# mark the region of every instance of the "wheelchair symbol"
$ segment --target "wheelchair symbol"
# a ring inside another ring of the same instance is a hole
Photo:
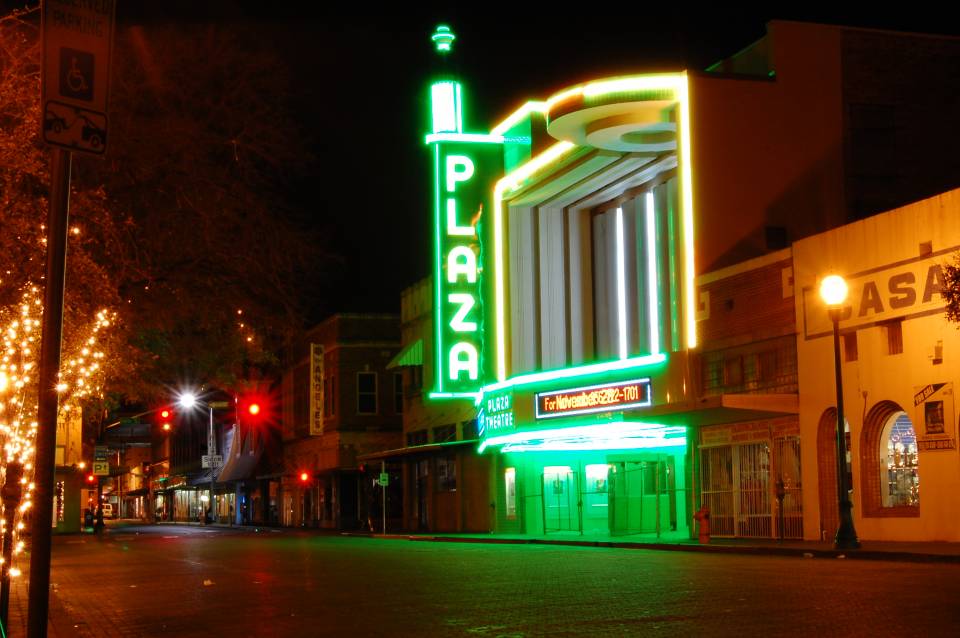
[[[72,91],[77,92],[88,91],[88,86],[83,75],[77,67],[77,57],[71,57],[71,65],[67,75],[67,79],[68,85]]]

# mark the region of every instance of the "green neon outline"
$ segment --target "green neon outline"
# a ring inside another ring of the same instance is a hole
[[[459,392],[429,392],[429,399],[469,399],[474,400],[475,404],[479,400],[482,395],[481,393]]]
[[[667,438],[661,437],[641,438],[621,437],[593,439],[585,439],[580,441],[506,444],[499,451],[504,454],[511,453],[540,452],[573,452],[584,451],[658,449],[677,447],[686,449],[687,443],[686,436]]]
[[[647,248],[648,305],[650,329],[649,334],[651,349],[651,353],[660,353],[659,317],[658,309],[659,291],[657,269],[655,226],[655,199],[652,191],[647,191],[645,198],[645,217]]]
[[[458,81],[454,87],[455,111],[456,130],[458,134],[463,132],[462,109],[462,102],[461,85]]]
[[[574,439],[589,440],[602,440],[645,437],[655,433],[661,437],[671,434],[687,433],[687,426],[669,426],[657,423],[650,423],[639,421],[610,421],[570,427],[550,428],[535,430],[524,430],[508,434],[490,437],[483,440],[478,448],[478,453],[482,453],[487,447],[519,443],[527,444],[533,441],[561,441]]]
[[[622,371],[654,365],[665,362],[668,357],[662,353],[657,353],[632,358],[565,368],[522,375],[481,387],[481,395],[506,389],[531,384],[616,371]]]
[[[440,132],[425,135],[425,144],[433,144],[439,142],[478,143],[487,143],[502,144],[505,140],[504,136],[485,134],[464,133],[444,132]]]
[[[460,82],[445,80],[436,82],[431,85],[431,111],[433,119],[432,126],[433,134],[460,132],[459,122],[460,116],[460,107],[458,99]],[[448,90],[443,91],[443,95],[439,95],[439,87],[449,87]],[[447,127],[450,126],[456,127],[454,131]],[[452,108],[449,102],[453,101]]]
[[[435,241],[436,269],[434,281],[436,296],[434,318],[436,324],[437,362],[435,373],[435,386],[438,392],[443,392],[443,372],[442,359],[443,347],[442,332],[441,287],[443,283],[441,279],[442,273],[441,239],[440,168],[440,148],[438,144],[434,145],[435,155]]]

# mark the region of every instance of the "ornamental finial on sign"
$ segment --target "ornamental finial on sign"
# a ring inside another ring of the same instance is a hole
[[[442,55],[446,55],[452,51],[452,44],[456,37],[449,27],[445,25],[438,25],[431,39],[435,44],[437,52]]]

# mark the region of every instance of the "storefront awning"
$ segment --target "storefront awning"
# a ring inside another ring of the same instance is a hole
[[[702,426],[741,422],[772,418],[793,414],[799,414],[799,399],[797,394],[725,394],[701,398],[691,405],[676,405],[674,410],[662,412],[653,416],[657,422],[665,424],[678,424],[694,426]]]
[[[228,451],[224,458],[224,464],[220,470],[217,480],[221,482],[242,480],[251,478],[253,471],[260,459],[262,448],[254,449],[254,437],[249,435],[245,437],[239,435],[237,428],[233,428],[229,434]]]
[[[390,369],[399,367],[423,365],[423,342],[421,338],[405,346],[388,364],[385,368]]]
[[[356,457],[358,461],[368,461],[436,452],[445,450],[455,447],[466,446],[479,444],[479,440],[473,439],[468,440],[454,441],[449,442],[406,447],[360,455]]]
[[[203,486],[209,484],[214,477],[214,470],[206,469],[199,473],[192,476],[187,479],[187,485],[191,487]]]
[[[123,496],[124,498],[131,497],[129,498],[144,496],[148,495],[148,488],[138,488],[140,489],[131,490],[124,493]]]

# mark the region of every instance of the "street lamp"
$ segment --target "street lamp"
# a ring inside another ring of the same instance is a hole
[[[208,505],[204,505],[201,515],[201,521],[203,525],[207,525],[207,507],[213,507],[215,502],[214,497],[214,478],[213,457],[216,453],[216,445],[214,435],[213,407],[212,403],[200,401],[192,392],[185,392],[179,396],[178,402],[180,406],[188,410],[196,406],[207,408],[209,413],[209,423],[207,453],[211,472]]]
[[[839,323],[843,310],[842,305],[847,295],[847,284],[840,275],[830,275],[823,279],[820,286],[820,295],[828,308],[828,312],[833,324],[833,336],[836,386],[837,424],[836,434],[837,450],[837,480],[839,519],[839,526],[836,533],[835,544],[836,549],[855,549],[860,547],[853,521],[847,481],[846,457],[845,422],[843,407],[843,398],[839,335]]]

